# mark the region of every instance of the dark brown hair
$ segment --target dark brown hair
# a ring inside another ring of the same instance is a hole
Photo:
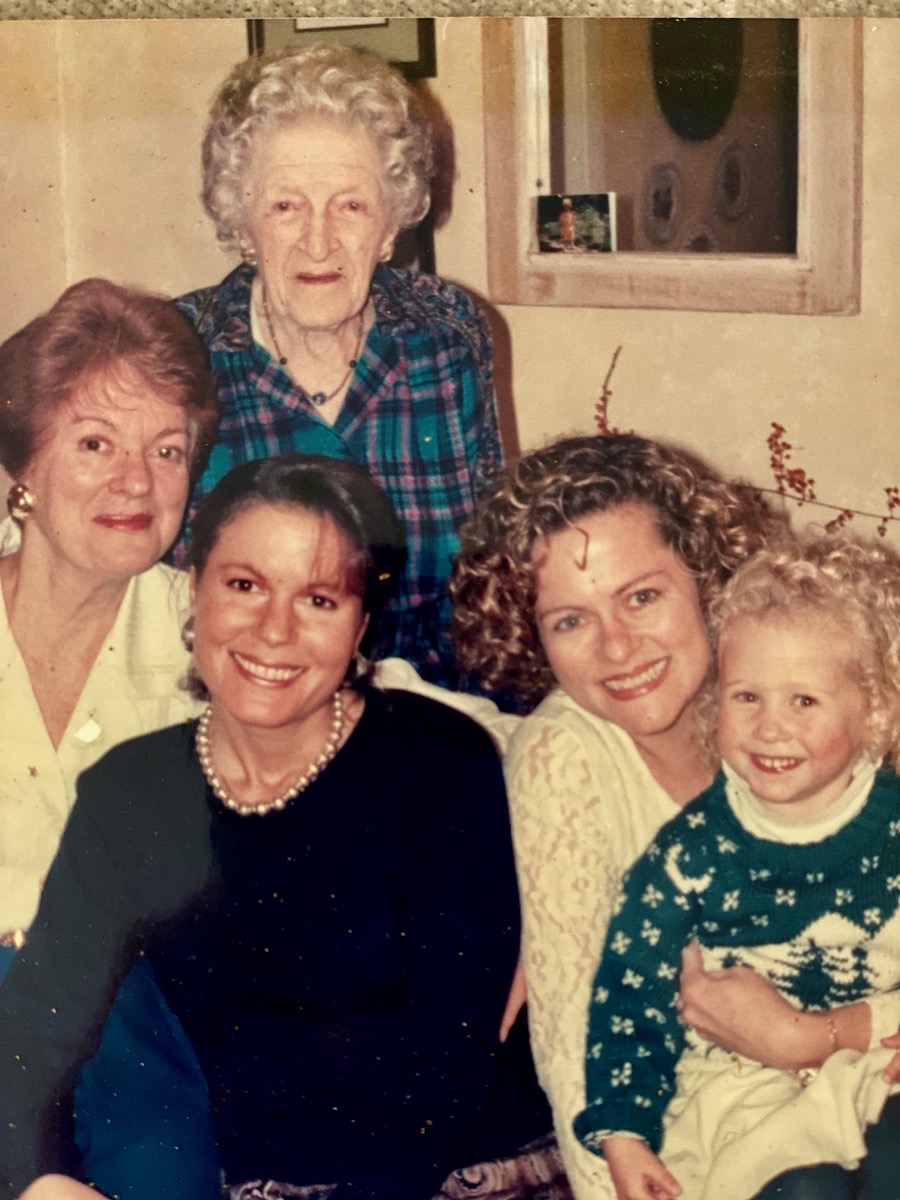
[[[204,348],[188,321],[163,297],[121,286],[100,278],[91,278],[70,286],[47,312],[37,317],[0,345],[0,463],[15,479],[20,477],[49,433],[58,409],[90,382],[127,367],[139,374],[151,394],[184,408],[191,428],[191,463],[196,475],[214,438],[218,420],[217,393]]]
[[[241,464],[224,476],[201,504],[194,519],[188,564],[200,577],[223,529],[243,510],[258,505],[294,506],[331,520],[348,542],[349,551],[347,587],[360,596],[364,612],[375,618],[392,594],[405,559],[405,536],[389,499],[362,466],[324,456],[293,453]]]

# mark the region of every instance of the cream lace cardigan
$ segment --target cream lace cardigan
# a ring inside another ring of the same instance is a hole
[[[680,810],[653,778],[628,735],[615,726],[589,714],[561,691],[554,691],[515,731],[508,750],[506,770],[523,912],[523,956],[527,981],[531,1038],[539,1079],[549,1098],[564,1161],[576,1200],[614,1200],[615,1193],[604,1161],[581,1147],[571,1130],[572,1120],[585,1104],[584,1062],[589,994],[621,876],[662,825]]]

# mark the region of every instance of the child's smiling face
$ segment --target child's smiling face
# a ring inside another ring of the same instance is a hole
[[[838,623],[815,613],[743,615],[729,625],[720,643],[718,741],[721,756],[749,786],[756,797],[769,808],[791,807],[790,818],[801,821],[822,813],[842,794],[869,740],[872,712],[855,667],[856,650],[853,640]]]

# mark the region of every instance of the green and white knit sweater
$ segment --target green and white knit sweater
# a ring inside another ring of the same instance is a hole
[[[662,1116],[675,1089],[675,1067],[684,1048],[707,1046],[680,1023],[676,1007],[682,950],[692,940],[700,941],[712,966],[748,965],[764,976],[798,1009],[821,1010],[891,991],[900,985],[900,779],[882,769],[863,808],[837,832],[814,843],[786,844],[757,837],[745,830],[727,802],[723,776],[664,827],[626,875],[595,981],[590,1011],[586,1068],[587,1107],[574,1119],[575,1134],[587,1148],[600,1155],[602,1138],[625,1131],[643,1137],[655,1152],[660,1148]]]

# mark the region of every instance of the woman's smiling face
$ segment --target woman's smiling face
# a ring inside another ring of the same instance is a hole
[[[188,493],[191,432],[185,408],[177,396],[160,396],[137,371],[125,363],[84,380],[69,400],[58,406],[49,432],[20,477],[36,494],[37,505],[23,533],[30,550],[40,550],[57,564],[101,580],[124,580],[147,570],[160,559],[177,535]]]
[[[727,628],[720,645],[718,744],[723,758],[748,785],[763,806],[781,812],[790,820],[806,820],[824,813],[845,790],[871,736],[876,705],[870,704],[862,688],[858,666],[860,647],[838,621],[810,611],[795,614],[756,614],[737,618]]]
[[[330,518],[293,505],[257,502],[239,512],[222,527],[200,577],[192,577],[192,605],[195,618],[194,658],[196,669],[212,697],[218,718],[245,726],[268,729],[298,728],[328,706],[342,683],[366,626],[360,596],[350,587],[349,542]]]
[[[683,721],[705,678],[710,662],[710,650],[694,579],[676,553],[661,539],[652,510],[638,502],[582,517],[577,524],[550,535],[535,547],[537,589],[536,618],[542,644],[559,686],[584,709],[623,728],[640,746],[658,735],[670,733]]]

